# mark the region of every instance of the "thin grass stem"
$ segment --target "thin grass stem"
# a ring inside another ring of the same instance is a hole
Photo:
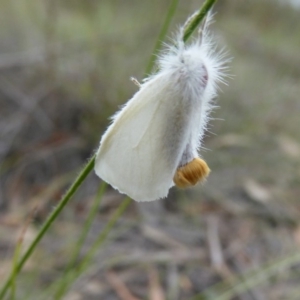
[[[0,299],[3,299],[12,281],[13,277],[17,275],[33,252],[38,244],[49,228],[54,221],[81,185],[92,169],[93,169],[95,160],[95,154],[84,167],[74,182],[63,197],[58,206],[54,209],[45,222],[39,231],[36,237],[32,242],[29,247],[24,254],[21,259],[13,270],[4,284],[0,292]]]
[[[17,270],[16,272],[17,267],[17,263],[19,259],[21,248],[21,242],[22,241],[18,240],[16,245],[13,257],[13,266],[11,286],[11,291],[10,300],[15,300],[16,298],[16,286]]]
[[[76,264],[76,260],[78,259],[80,251],[85,241],[92,224],[96,216],[103,197],[103,195],[107,186],[108,185],[104,182],[103,181],[99,189],[95,198],[95,200],[90,210],[82,230],[79,238],[75,246],[69,262],[64,273],[63,278],[60,279],[59,287],[56,292],[55,295],[55,299],[60,299],[59,296],[64,294],[66,290],[68,285],[70,284],[68,280],[68,275],[73,268],[74,268]]]
[[[145,70],[145,77],[149,75],[153,69],[155,63],[156,57],[158,53],[161,48],[163,41],[164,40],[169,28],[171,22],[175,14],[178,4],[179,0],[172,0],[169,7],[165,20],[161,28],[155,44],[150,58]]]
[[[245,276],[242,280],[237,277],[235,278],[231,278],[231,282],[233,281],[237,282],[229,288],[227,284],[223,282],[205,290],[203,293],[193,297],[193,298],[189,300],[202,300],[206,299],[223,300],[231,300],[234,296],[239,295],[259,285],[264,283],[278,272],[288,268],[295,264],[298,264],[300,261],[300,253],[298,250],[297,252],[284,258],[271,263],[257,270],[251,272]],[[212,295],[212,297],[209,296]]]
[[[198,26],[203,20],[216,1],[217,0],[206,0],[197,14],[195,14],[195,15],[186,28],[183,37],[183,41],[185,42],[187,41]]]
[[[70,286],[80,275],[84,273],[89,266],[92,259],[95,255],[99,248],[105,241],[108,235],[120,217],[124,212],[127,208],[131,202],[131,198],[127,197],[121,203],[113,215],[91,247],[77,268],[73,270],[67,275],[68,279],[65,286],[63,290],[60,290],[55,296],[55,300],[61,300],[65,293]]]
[[[75,265],[76,260],[78,257],[81,249],[86,239],[87,235],[96,216],[99,208],[101,204],[102,199],[107,186],[108,185],[104,182],[103,181],[98,191],[94,201],[93,205],[90,210],[89,214],[85,223],[82,231],[78,241],[76,245],[75,250],[72,256],[69,264],[69,268],[70,268]]]

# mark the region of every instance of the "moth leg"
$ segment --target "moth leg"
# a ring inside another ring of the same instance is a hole
[[[131,77],[130,79],[134,84],[140,88],[141,86],[141,85],[138,80],[134,77]]]

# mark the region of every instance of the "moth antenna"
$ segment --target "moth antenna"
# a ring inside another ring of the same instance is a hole
[[[141,84],[139,82],[135,77],[131,77],[130,79],[134,84],[140,88],[141,88]]]
[[[189,17],[188,18],[184,24],[183,27],[183,31],[185,31],[190,25],[194,20],[198,14],[199,12],[199,10],[196,11]]]
[[[208,23],[207,19],[208,20],[207,14],[199,28],[198,33],[198,42],[199,46],[201,46],[203,39],[203,35],[206,30]]]
[[[199,10],[198,10],[192,14],[186,21],[182,27],[181,27],[179,35],[180,35],[180,40],[183,40],[184,34],[184,33],[186,30],[194,20],[198,14],[199,12]]]

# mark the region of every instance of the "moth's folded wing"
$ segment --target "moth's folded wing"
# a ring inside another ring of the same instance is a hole
[[[117,189],[121,192],[126,194],[138,201],[149,201],[159,199],[167,196],[169,188],[173,185],[173,177],[183,150],[182,141],[184,137],[180,136],[180,119],[178,122],[178,112],[180,115],[180,103],[182,102],[179,95],[174,94],[171,87],[166,84],[167,81],[155,78],[145,84],[116,116],[114,121],[103,136],[97,154],[95,169],[97,175]]]

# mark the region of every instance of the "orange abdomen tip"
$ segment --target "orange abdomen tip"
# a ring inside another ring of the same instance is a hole
[[[205,161],[197,157],[187,164],[183,166],[178,168],[173,179],[174,182],[177,187],[184,188],[191,186],[193,186],[198,182],[203,180],[207,177],[210,172],[210,170],[208,166]]]

